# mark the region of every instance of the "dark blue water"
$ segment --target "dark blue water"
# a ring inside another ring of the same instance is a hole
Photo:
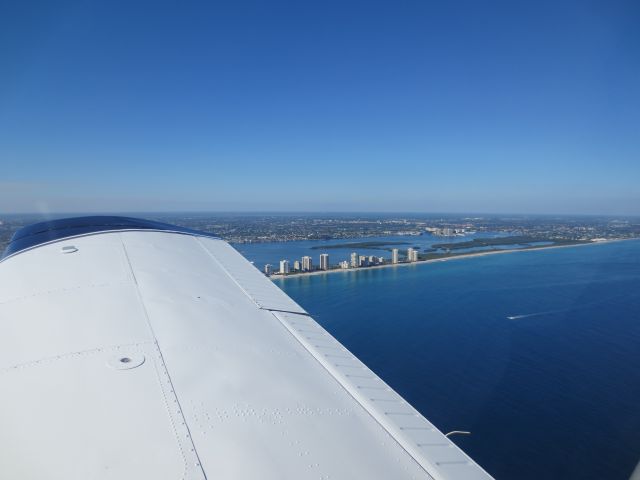
[[[454,440],[497,479],[627,479],[640,458],[640,240],[600,245],[513,253],[430,264],[290,278],[276,281],[328,330],[443,431],[470,430],[472,435]]]

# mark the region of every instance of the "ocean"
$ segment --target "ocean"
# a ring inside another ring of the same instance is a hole
[[[314,318],[442,431],[467,430],[473,434],[452,439],[497,479],[627,479],[640,459],[640,240],[605,244],[509,253],[426,264],[296,277],[274,281],[312,314]],[[253,245],[247,257],[258,262],[260,245]]]

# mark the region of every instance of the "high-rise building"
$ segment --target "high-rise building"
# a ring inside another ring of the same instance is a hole
[[[369,266],[368,262],[368,258],[365,256],[360,255],[358,261],[358,266],[361,267],[365,267]]]
[[[323,270],[328,270],[329,268],[329,255],[325,253],[320,255],[320,269]]]
[[[397,248],[393,248],[392,251],[392,256],[391,263],[393,264],[397,264],[399,260],[398,259],[398,250]]]
[[[369,256],[368,258],[368,262],[370,266],[372,265],[376,265],[378,262],[378,257],[374,256]]]
[[[302,271],[311,271],[312,269],[312,258],[309,256],[305,256],[303,257],[302,258]]]
[[[352,252],[350,256],[350,266],[353,268],[355,268],[359,266],[359,258],[357,252]]]
[[[345,260],[340,262],[339,265],[341,269],[346,269],[350,268],[350,264],[349,262]]]
[[[418,260],[418,251],[414,249],[411,254],[410,262],[417,262]]]
[[[289,273],[289,261],[287,260],[281,260],[280,263],[280,273],[284,275]]]
[[[407,250],[407,262],[412,262],[414,261],[413,258],[414,249],[411,247],[410,246]]]
[[[378,257],[377,260],[378,260],[377,263],[380,264],[384,264],[385,262],[385,261],[384,257]]]
[[[300,261],[296,260],[294,262],[294,268],[293,266],[294,271],[299,271],[301,270],[301,266]]]
[[[268,276],[272,274],[272,265],[270,264],[266,264],[264,267],[264,274]]]

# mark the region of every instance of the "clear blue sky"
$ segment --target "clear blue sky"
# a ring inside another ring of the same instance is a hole
[[[640,5],[639,1],[437,1],[208,2],[118,1],[2,2],[0,16],[0,212],[66,211],[219,210],[397,211],[640,214]]]

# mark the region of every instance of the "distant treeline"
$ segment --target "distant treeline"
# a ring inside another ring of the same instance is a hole
[[[479,238],[464,242],[450,243],[445,243],[433,244],[431,248],[440,249],[455,250],[482,247],[500,246],[507,245],[522,245],[526,246],[532,243],[545,242],[550,242],[551,245],[569,245],[571,244],[584,243],[578,240],[566,239],[557,239],[540,237],[526,236],[508,236],[510,237],[486,238]]]

